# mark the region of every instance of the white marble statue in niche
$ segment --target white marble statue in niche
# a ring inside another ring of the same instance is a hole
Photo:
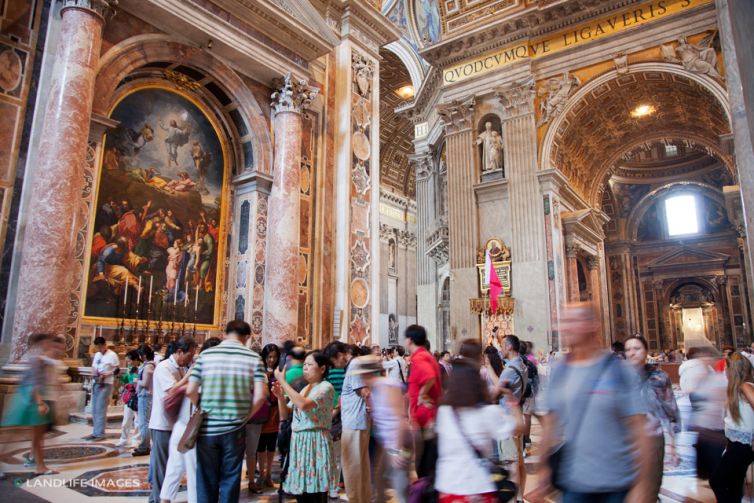
[[[492,122],[486,121],[484,131],[479,134],[476,140],[476,145],[482,145],[482,172],[485,173],[495,171],[501,171],[503,168],[503,145],[502,136],[492,128]]]

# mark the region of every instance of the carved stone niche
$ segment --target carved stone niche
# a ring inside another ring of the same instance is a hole
[[[504,164],[502,127],[500,118],[496,115],[491,113],[486,115],[479,121],[477,129],[475,143],[478,147],[478,152],[481,180],[483,182],[504,178]]]

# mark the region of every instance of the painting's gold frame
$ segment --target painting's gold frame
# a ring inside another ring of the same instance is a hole
[[[230,181],[230,162],[231,150],[229,140],[225,136],[216,112],[196,96],[171,84],[170,82],[157,79],[141,79],[133,82],[131,86],[125,86],[106,114],[110,117],[119,104],[127,97],[137,92],[149,89],[159,89],[177,94],[197,107],[205,116],[212,126],[220,142],[223,158],[223,182],[221,190],[221,200],[218,247],[217,248],[217,265],[213,324],[196,324],[196,330],[219,330],[222,317],[222,293],[225,287],[225,269],[224,262],[226,251],[231,200]],[[103,169],[104,152],[107,138],[106,132],[100,143],[96,176],[94,197],[89,216],[89,226],[87,238],[85,263],[80,314],[81,323],[87,323],[109,327],[117,326],[122,318],[85,316],[87,294],[91,264],[91,245],[93,237],[92,226],[99,203],[99,192]],[[134,318],[125,318],[125,322],[130,325]],[[193,322],[185,324],[194,327]],[[151,319],[152,324],[157,320]]]

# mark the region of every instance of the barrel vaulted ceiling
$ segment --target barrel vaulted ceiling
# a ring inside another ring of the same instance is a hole
[[[396,94],[396,90],[412,83],[406,68],[397,56],[388,50],[383,49],[379,52],[382,59],[380,64],[380,182],[382,187],[410,198],[415,198],[415,175],[408,162],[408,157],[413,151],[413,125],[408,119],[395,113],[395,108],[403,104],[405,100]]]

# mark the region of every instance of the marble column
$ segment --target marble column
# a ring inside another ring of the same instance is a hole
[[[438,107],[438,112],[445,124],[446,132],[446,146],[448,209],[449,249],[451,311],[450,315],[451,333],[455,333],[456,338],[479,337],[479,318],[470,311],[469,299],[480,297],[476,269],[476,249],[479,244],[476,202],[473,186],[479,180],[475,161],[476,155],[474,146],[473,117],[475,100],[473,96],[462,101],[458,100]]]
[[[590,256],[587,258],[588,278],[591,294],[591,299],[594,303],[598,312],[602,313],[602,297],[601,295],[602,287],[600,265],[600,259],[596,256]]]
[[[568,302],[578,302],[580,298],[578,275],[578,257],[579,247],[572,245],[568,245],[566,248],[567,276],[567,282]]]
[[[26,216],[24,241],[21,250],[21,260],[14,318],[11,360],[20,360],[26,350],[28,336],[35,332],[64,333],[71,305],[69,297],[76,278],[72,277],[76,231],[76,211],[83,184],[83,171],[86,158],[94,86],[101,48],[103,26],[106,18],[112,13],[112,0],[66,0],[61,12],[60,42],[55,49],[56,64],[44,115],[38,161],[30,189],[32,203]]]
[[[537,136],[534,113],[535,82],[531,79],[496,88],[496,93],[503,107],[504,158],[509,186],[510,216],[511,227],[512,295],[515,299],[514,324],[516,332],[537,341],[545,341],[545,335],[553,331],[550,309],[545,234],[545,218],[544,199],[539,187],[538,168]]]
[[[268,203],[268,227],[264,298],[264,341],[279,343],[288,340],[296,340],[298,316],[298,272],[300,225],[300,176],[302,125],[301,113],[318,94],[318,90],[311,88],[305,80],[298,80],[288,74],[276,84],[277,89],[272,96],[274,148],[273,181]]]

